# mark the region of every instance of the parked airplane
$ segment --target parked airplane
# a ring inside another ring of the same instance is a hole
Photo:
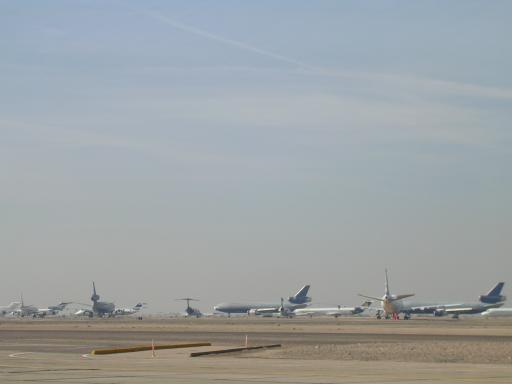
[[[512,316],[512,308],[491,308],[481,313],[482,316],[489,317],[507,317]]]
[[[252,309],[249,311],[249,315],[258,315],[264,317],[276,317],[274,316],[282,317],[286,317],[291,318],[295,316],[295,311],[300,304],[295,304],[291,306],[286,306],[282,297],[280,306],[276,307],[272,307]]]
[[[306,307],[311,300],[307,295],[310,285],[304,285],[295,295],[288,298],[287,302],[282,301],[282,303],[251,303],[247,302],[237,303],[222,303],[213,307],[215,311],[226,313],[229,315],[233,313],[258,314],[262,314],[265,312],[270,313],[274,312],[275,313],[282,311],[288,311]]]
[[[293,312],[297,316],[311,316],[309,317],[318,316],[333,316],[336,318],[342,316],[350,316],[362,314],[365,311],[372,305],[372,301],[365,301],[361,306],[351,307],[343,307],[339,305],[336,307],[318,308],[310,307],[297,309]]]
[[[93,281],[93,293],[91,297],[93,304],[90,309],[82,309],[76,312],[75,315],[82,316],[87,316],[91,317],[96,316],[102,317],[113,316],[115,311],[115,304],[111,302],[103,302],[99,301],[100,297],[96,292],[95,284]]]
[[[411,314],[432,314],[435,316],[441,316],[450,315],[455,318],[465,314],[476,314],[481,313],[489,309],[501,307],[506,299],[506,296],[502,295],[501,292],[504,286],[504,282],[498,282],[486,295],[479,295],[479,302],[467,303],[427,303],[405,302],[402,303],[402,311],[406,317],[410,317]]]
[[[71,302],[62,302],[54,306],[50,306],[47,308],[38,309],[37,315],[36,313],[35,316],[40,317],[44,317],[50,315],[57,315],[57,314],[65,309],[67,305],[71,304]]]
[[[400,313],[404,313],[404,319],[410,319],[411,314],[432,314],[436,316],[452,315],[455,319],[464,314],[476,314],[484,312],[488,309],[502,306],[506,297],[500,294],[504,285],[503,281],[499,283],[485,295],[479,296],[479,302],[473,303],[427,303],[404,301],[403,299],[413,295],[404,295],[394,296],[389,294],[388,276],[386,271],[386,294],[382,299],[372,298],[381,301],[383,310],[386,317],[390,315],[397,319]],[[380,312],[376,316],[380,318]],[[360,295],[367,298],[371,297]]]
[[[113,313],[113,315],[117,316],[120,315],[132,315],[139,312],[142,308],[143,309],[146,304],[147,303],[137,303],[134,307],[130,308],[126,308],[116,309]]]
[[[389,287],[388,276],[387,268],[385,271],[385,295],[381,298],[373,297],[360,294],[359,295],[365,298],[380,301],[383,310],[386,316],[392,315],[394,319],[398,318],[399,313],[401,313],[401,301],[405,298],[414,296],[414,294],[391,295]],[[378,313],[377,317],[380,318],[380,313]]]
[[[9,304],[10,305],[0,307],[0,316],[3,316],[11,314],[21,306],[21,302],[13,302]]]
[[[38,312],[38,308],[32,305],[25,305],[24,303],[23,296],[21,293],[21,305],[16,309],[12,312],[13,315],[22,317],[29,316],[36,316]]]
[[[176,300],[185,301],[187,302],[186,315],[189,317],[194,317],[198,318],[203,316],[202,312],[199,309],[193,308],[190,306],[190,301],[199,301],[199,300],[187,297],[187,298],[176,299]]]

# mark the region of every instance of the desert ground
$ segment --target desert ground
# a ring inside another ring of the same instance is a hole
[[[460,319],[430,318],[403,321],[379,320],[368,318],[313,318],[289,319],[241,318],[186,318],[105,319],[79,320],[55,319],[7,319],[0,321],[0,382],[125,383],[208,383],[212,382],[241,383],[506,383],[512,383],[512,319],[485,319],[474,317]],[[190,342],[211,342],[213,346],[171,350],[158,350],[154,357],[151,351],[101,356],[90,355],[93,349],[149,345],[153,340],[155,345]],[[246,335],[250,346],[280,343],[282,348],[190,358],[191,352],[245,345]]]

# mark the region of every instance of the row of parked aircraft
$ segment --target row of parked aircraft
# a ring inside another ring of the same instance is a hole
[[[420,302],[416,302],[404,299],[414,296],[414,294],[405,294],[395,295],[390,292],[387,269],[385,272],[385,294],[382,298],[363,295],[359,295],[365,298],[381,302],[382,311],[386,317],[391,316],[397,320],[402,313],[405,319],[410,319],[412,314],[431,314],[438,316],[452,315],[454,318],[460,315],[486,313],[490,314],[494,312],[493,310],[502,306],[506,300],[506,296],[501,294],[505,283],[501,282],[497,283],[487,294],[480,295],[477,302],[468,303],[460,302],[452,303]]]
[[[460,315],[481,314],[485,316],[503,316],[512,315],[512,308],[499,308],[506,302],[506,296],[501,294],[505,282],[499,282],[486,294],[480,295],[477,302],[468,303],[462,302],[447,303],[435,302],[419,302],[407,300],[415,294],[405,294],[395,295],[390,292],[388,274],[386,269],[385,274],[385,291],[382,297],[371,296],[360,294],[360,296],[371,301],[365,301],[361,306],[351,307],[338,307],[318,308],[310,306],[311,298],[307,296],[310,285],[304,286],[296,295],[291,297],[286,301],[282,299],[280,304],[253,303],[223,303],[214,307],[215,311],[231,314],[243,313],[266,316],[276,315],[285,317],[302,316],[332,316],[336,317],[343,316],[359,315],[368,310],[373,302],[380,302],[381,307],[374,312],[377,318],[388,318],[399,319],[402,314],[407,321],[414,314],[440,316],[450,315],[457,319]]]
[[[417,302],[409,300],[415,294],[405,294],[395,295],[390,292],[387,269],[385,275],[385,291],[382,297],[359,295],[367,300],[361,306],[349,307],[336,306],[322,308],[311,306],[312,298],[308,296],[310,285],[303,286],[296,294],[285,299],[281,298],[280,302],[274,303],[263,302],[259,303],[249,302],[223,303],[214,306],[215,312],[228,315],[241,314],[260,316],[275,316],[284,317],[307,316],[331,316],[335,317],[361,315],[370,310],[373,302],[380,302],[380,308],[375,308],[375,317],[380,318],[388,318],[399,319],[401,315],[407,320],[414,314],[440,316],[450,315],[456,318],[461,315],[472,314],[481,314],[485,316],[512,316],[512,308],[501,308],[506,300],[506,296],[502,295],[504,282],[499,282],[486,294],[479,296],[478,301],[470,303],[459,302],[451,303],[429,302]],[[99,317],[110,317],[128,315],[134,315],[144,308],[145,303],[139,303],[131,308],[116,308],[113,302],[100,301],[100,297],[96,291],[95,283],[93,281],[92,305],[75,303],[85,307],[73,313],[78,316]],[[43,317],[50,315],[56,315],[63,311],[72,302],[63,302],[47,308],[40,308],[30,305],[25,305],[21,296],[21,302],[15,302],[0,308],[0,315]],[[190,306],[190,302],[197,300],[188,297],[177,300],[187,301],[186,316],[195,317],[200,317],[204,314],[200,310]]]
[[[57,315],[63,311],[69,304],[78,304],[86,308],[80,309],[73,314],[77,316],[86,316],[90,317],[97,316],[102,317],[132,315],[137,313],[144,308],[145,303],[138,303],[132,308],[116,308],[114,303],[110,302],[103,302],[99,301],[100,297],[96,291],[95,283],[93,281],[93,293],[91,298],[93,305],[79,303],[67,302],[62,302],[54,306],[50,306],[47,308],[41,308],[31,305],[25,305],[22,294],[20,302],[13,302],[6,306],[0,308],[0,316],[4,316],[11,315],[11,316],[41,318],[53,315]]]
[[[50,306],[47,308],[38,308],[32,305],[25,305],[23,300],[23,296],[21,296],[21,302],[13,302],[6,306],[0,307],[0,316],[11,315],[22,316],[43,317],[49,315],[55,315],[64,310],[67,305],[71,303],[67,302],[62,302],[54,306]]]

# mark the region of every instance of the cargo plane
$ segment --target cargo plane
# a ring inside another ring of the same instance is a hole
[[[0,316],[4,316],[9,315],[11,314],[21,306],[21,302],[13,302],[9,304],[10,305],[0,307]]]
[[[226,313],[229,315],[234,314],[242,314],[255,315],[267,313],[279,313],[284,314],[300,308],[307,307],[309,302],[311,302],[311,297],[307,296],[310,286],[311,285],[305,285],[294,295],[289,297],[286,301],[282,298],[281,303],[265,303],[261,302],[257,303],[244,302],[232,303],[224,303],[214,306],[215,311]]]
[[[481,313],[489,309],[499,307],[504,304],[506,298],[501,292],[505,282],[498,282],[487,294],[479,296],[479,301],[472,303],[465,303],[461,302],[451,303],[428,303],[405,301],[404,299],[415,295],[413,294],[392,295],[389,289],[388,274],[386,269],[385,274],[385,295],[381,298],[373,297],[359,294],[360,296],[381,302],[382,310],[387,319],[390,315],[394,319],[398,319],[400,314],[404,314],[404,319],[410,319],[411,314],[432,314],[435,316],[441,316],[450,315],[457,319],[460,315],[469,314],[476,314]],[[376,317],[380,318],[382,314],[378,313]]]
[[[194,317],[198,318],[203,316],[203,314],[199,309],[191,307],[190,305],[190,301],[200,301],[198,300],[193,298],[187,297],[186,298],[176,299],[177,300],[182,301],[186,301],[187,303],[186,312],[186,316],[189,317]]]
[[[312,317],[317,316],[332,316],[336,318],[343,316],[352,316],[361,314],[371,307],[372,301],[365,301],[362,305],[354,307],[344,307],[340,305],[333,307],[318,308],[312,307],[301,308],[294,311],[294,316],[308,316]]]

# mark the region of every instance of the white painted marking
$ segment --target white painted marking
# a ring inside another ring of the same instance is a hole
[[[18,353],[14,353],[9,355],[10,358],[22,358],[24,357],[20,357],[28,353],[32,353],[30,352],[20,352]]]
[[[90,354],[83,354],[82,353],[81,358],[91,358]]]

